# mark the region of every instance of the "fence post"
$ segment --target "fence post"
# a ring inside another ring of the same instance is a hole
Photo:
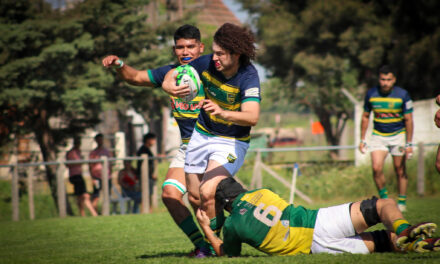
[[[291,187],[290,192],[290,196],[289,203],[292,204],[293,204],[294,198],[294,194],[296,190],[296,182],[298,170],[299,168],[297,163],[295,163],[294,166],[292,176]]]
[[[29,216],[31,220],[34,220],[35,218],[34,195],[33,178],[34,172],[34,168],[33,166],[29,166],[27,171],[28,189],[28,194],[29,212]]]
[[[58,166],[56,176],[57,174],[57,198],[59,213],[60,218],[65,218],[67,214],[66,213],[66,199],[64,181],[64,170],[65,168],[64,163],[62,158],[58,158]]]
[[[11,186],[12,206],[12,220],[15,221],[19,221],[19,190],[18,181],[19,177],[18,172],[18,163],[15,163],[14,168],[13,166],[12,181]]]
[[[100,156],[101,160],[103,160],[102,165],[101,177],[102,185],[103,196],[102,211],[102,215],[107,216],[109,215],[109,207],[110,209],[109,200],[109,177],[108,179],[109,173],[109,164],[108,157],[106,156]]]
[[[150,203],[149,182],[149,166],[148,162],[150,157],[146,154],[142,154],[141,156],[143,160],[141,167],[141,179],[142,199],[142,204],[141,213],[144,214],[149,213],[150,207]]]
[[[255,161],[253,170],[253,174],[251,182],[251,189],[255,189],[257,184],[258,183],[256,182],[261,183],[261,179],[260,181],[261,175],[261,151],[259,150],[258,149],[255,157]]]
[[[425,172],[424,153],[424,147],[423,142],[419,142],[418,145],[418,156],[417,175],[417,194],[420,196],[424,196],[425,186],[424,178],[425,176]]]

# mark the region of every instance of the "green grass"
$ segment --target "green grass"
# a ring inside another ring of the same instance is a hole
[[[347,254],[335,256],[326,254],[304,255],[289,257],[269,257],[248,246],[243,247],[243,257],[233,259],[223,258],[213,258],[201,260],[195,260],[184,256],[192,249],[190,242],[177,227],[166,212],[145,215],[122,215],[92,218],[69,217],[65,219],[57,218],[15,222],[7,221],[0,222],[0,258],[4,264],[9,263],[194,263],[256,263],[358,263],[440,263],[440,252],[425,254],[421,255],[413,253],[406,254],[396,253],[374,254],[364,256]],[[412,222],[431,220],[440,225],[440,198],[417,198],[409,201],[406,217]]]

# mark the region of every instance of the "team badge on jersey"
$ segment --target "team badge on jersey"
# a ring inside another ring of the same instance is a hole
[[[237,158],[238,157],[236,157],[232,154],[230,152],[227,158],[228,162],[230,163],[234,163]]]
[[[233,103],[235,100],[235,94],[231,93],[227,93],[227,100],[229,103]]]

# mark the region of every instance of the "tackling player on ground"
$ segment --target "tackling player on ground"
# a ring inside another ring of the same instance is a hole
[[[203,257],[205,253],[199,249],[207,247],[206,243],[189,210],[185,205],[182,199],[187,190],[186,185],[185,174],[183,169],[186,149],[200,111],[198,104],[200,100],[205,98],[202,88],[199,95],[190,102],[184,102],[180,97],[170,96],[173,115],[178,124],[182,140],[182,144],[176,155],[171,162],[163,186],[162,199],[168,210],[175,222],[189,238],[197,249],[192,253],[196,256]],[[165,66],[156,69],[145,71],[139,71],[123,63],[117,56],[113,55],[108,56],[103,59],[103,65],[106,67],[116,67],[117,74],[130,84],[139,86],[160,87],[164,79],[165,74],[170,70],[190,62],[199,57],[204,52],[204,45],[201,41],[200,31],[196,27],[189,25],[184,25],[177,29],[174,35],[174,44],[173,51],[179,63]],[[196,211],[195,203],[189,195],[189,201]]]
[[[215,196],[218,211],[226,210],[231,213],[223,225],[223,241],[214,234],[210,227],[210,219],[202,209],[197,210],[197,217],[205,234],[218,255],[240,256],[242,243],[246,243],[265,253],[272,255],[288,255],[316,253],[353,253],[364,254],[376,252],[405,251],[412,251],[421,253],[433,251],[440,251],[440,238],[432,238],[437,226],[435,223],[427,222],[411,225],[403,217],[394,200],[373,198],[357,202],[313,210],[290,204],[268,189],[246,190],[232,178],[226,178],[218,184]],[[383,223],[386,229],[365,233],[366,229],[379,223]]]

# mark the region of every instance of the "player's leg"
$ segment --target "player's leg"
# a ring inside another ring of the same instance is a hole
[[[404,212],[406,211],[406,197],[408,181],[408,177],[406,171],[406,161],[405,156],[393,156],[393,163],[395,171],[397,177],[398,189],[399,196],[398,197],[398,206],[401,211]]]
[[[383,170],[385,159],[388,153],[388,151],[380,150],[375,150],[371,152],[371,157],[373,176],[374,181],[379,193],[380,198],[387,198],[388,196],[388,192],[386,188],[386,183],[385,176]]]
[[[362,233],[368,228],[379,223],[383,223],[387,230],[396,234],[397,236],[395,240],[389,235],[385,235],[385,233],[378,233],[376,239],[372,241],[384,243],[388,237],[390,243],[396,244],[396,246],[402,250],[412,250],[412,245],[420,239],[420,238],[431,237],[435,231],[437,226],[435,223],[427,222],[421,223],[414,225],[410,225],[408,221],[404,218],[395,201],[391,199],[378,199],[374,196],[373,198],[354,203],[352,204],[350,212],[351,220],[356,233]]]
[[[183,200],[183,196],[186,192],[186,185],[185,174],[183,168],[174,167],[169,169],[164,184],[163,183],[162,199],[169,212],[173,219],[180,229],[184,232],[194,245],[196,249],[203,247],[205,244],[203,236],[200,230],[196,224],[190,211],[186,206]]]
[[[87,192],[83,194],[83,198],[84,206],[88,209],[92,216],[96,216],[98,215],[91,202],[89,192],[88,194]]]

